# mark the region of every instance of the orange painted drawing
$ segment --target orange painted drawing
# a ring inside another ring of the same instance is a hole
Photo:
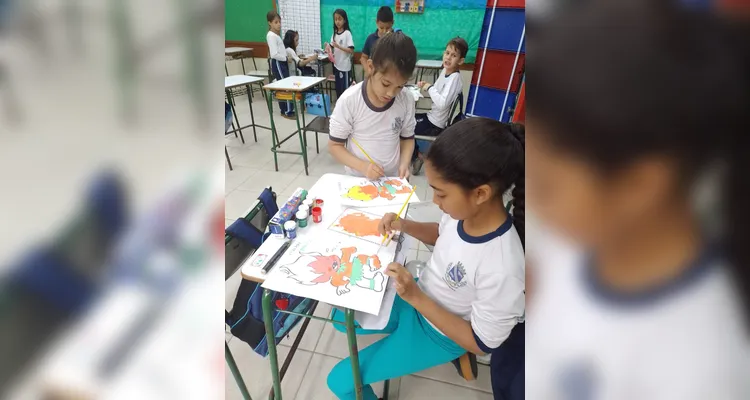
[[[379,244],[382,238],[378,231],[378,225],[382,216],[369,213],[351,208],[344,210],[340,216],[334,221],[329,228],[331,230],[371,242]]]
[[[387,200],[391,200],[395,199],[396,195],[403,194],[408,194],[411,192],[411,188],[401,180],[395,179],[388,179],[388,180],[372,183],[374,184],[356,185],[351,187],[344,196],[352,200],[362,201],[365,202],[374,200],[379,197]]]
[[[340,227],[344,231],[359,237],[366,236],[379,236],[378,226],[380,218],[374,218],[362,212],[354,212],[356,213],[347,214],[340,218],[336,226]]]

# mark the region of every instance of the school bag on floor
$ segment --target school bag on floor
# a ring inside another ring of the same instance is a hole
[[[253,348],[255,352],[265,357],[268,353],[268,344],[266,336],[262,308],[262,301],[263,289],[258,283],[243,279],[237,292],[231,311],[225,311],[225,322],[234,336],[247,343]],[[241,217],[225,229],[225,260],[227,271],[235,271],[238,266],[251,256],[255,249],[259,248],[267,234],[262,233],[270,219],[278,210],[275,199],[275,195],[270,188],[266,188],[258,198],[263,205],[263,209],[251,220]],[[306,298],[287,294],[274,292],[272,300],[273,310],[272,314],[275,336],[274,340],[277,345],[300,321],[303,317],[279,312],[280,309],[303,313],[307,313],[316,302]]]
[[[330,95],[326,94],[316,93],[310,93],[306,94],[305,101],[305,106],[308,113],[319,116],[326,116],[330,116],[332,112],[330,99]],[[328,114],[326,115],[326,109]]]

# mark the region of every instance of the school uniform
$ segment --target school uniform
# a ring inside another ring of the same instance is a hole
[[[282,38],[277,34],[269,30],[267,34],[267,42],[269,49],[269,57],[271,70],[275,80],[280,80],[290,76],[289,69],[287,62],[287,53]],[[289,101],[284,101],[280,100],[279,103],[280,109],[282,114],[289,116],[294,115],[294,104]]]
[[[366,38],[362,51],[362,53],[371,58],[371,54],[379,38],[377,28],[376,31],[372,33]],[[397,28],[393,28],[393,32],[398,32],[403,30]]]
[[[335,83],[337,98],[340,98],[342,94],[349,86],[353,79],[351,74],[352,70],[352,54],[346,52],[338,48],[333,47],[334,63],[333,67],[335,78]],[[335,42],[339,45],[345,48],[354,49],[354,43],[350,30],[346,30],[341,33],[334,33],[331,38],[331,43]]]
[[[413,140],[415,123],[414,114],[414,99],[405,87],[389,103],[382,107],[377,107],[372,104],[367,97],[366,90],[368,79],[353,86],[341,95],[334,108],[330,120],[330,140],[346,144],[346,149],[360,159],[367,160],[367,156],[355,145],[349,139],[354,138],[364,149],[369,156],[384,169],[386,176],[397,176],[400,162],[400,140]],[[345,166],[345,170],[348,175],[363,176],[360,172]]]
[[[534,259],[534,290],[529,321],[530,329],[526,336],[526,399],[536,400],[601,399],[617,400],[644,399],[694,400],[703,399],[749,399],[750,391],[748,342],[740,305],[729,273],[716,253],[708,248],[676,278],[670,282],[638,294],[624,294],[608,288],[598,279],[589,256],[584,252],[554,238],[535,244],[544,246]]]
[[[459,70],[448,75],[444,68],[435,83],[429,87],[428,92],[432,101],[430,112],[417,114],[415,116],[417,123],[415,130],[415,135],[436,136],[448,125],[450,116],[451,106],[463,89],[462,79]],[[417,157],[417,151],[426,154],[431,142],[422,140],[417,140],[413,157]]]
[[[525,270],[524,253],[520,240],[510,218],[494,232],[480,237],[469,236],[463,229],[463,223],[444,215],[439,225],[439,236],[430,260],[418,279],[418,284],[422,291],[446,310],[470,322],[476,342],[483,351],[490,352],[499,347],[509,336],[516,325],[523,320],[525,304],[524,295]],[[370,384],[413,373],[452,361],[467,352],[397,295],[387,327],[383,331],[357,330],[359,334],[386,333],[390,335],[358,352],[362,377],[364,398],[368,400],[377,399]],[[328,387],[341,399],[354,399],[350,359],[344,359],[334,367],[328,377]],[[338,310],[333,317],[340,321],[343,316]]]
[[[292,66],[290,69],[290,74],[296,75],[298,74],[302,76],[316,76],[315,72],[309,65],[301,66],[299,65],[301,60],[294,49],[290,48],[286,48],[286,52]]]

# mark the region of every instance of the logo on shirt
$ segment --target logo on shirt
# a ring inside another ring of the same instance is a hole
[[[444,275],[444,279],[450,288],[454,290],[464,286],[467,284],[466,277],[466,271],[463,265],[459,262],[455,263],[450,262],[448,266]]]
[[[399,135],[402,130],[403,125],[403,121],[401,117],[396,117],[392,125],[392,130],[394,134]]]

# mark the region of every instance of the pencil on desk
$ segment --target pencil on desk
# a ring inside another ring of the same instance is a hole
[[[357,141],[353,138],[351,138],[352,142],[356,145],[367,158],[371,163],[377,165],[377,164],[367,153]]]
[[[416,185],[414,185],[409,195],[396,216],[394,220],[394,222],[398,220],[399,219],[401,214],[404,210],[408,203],[416,188]],[[392,239],[393,235],[386,235],[383,239],[384,242],[387,237],[389,242],[385,243],[385,247],[389,245]],[[383,244],[383,242],[381,242],[381,247]]]

